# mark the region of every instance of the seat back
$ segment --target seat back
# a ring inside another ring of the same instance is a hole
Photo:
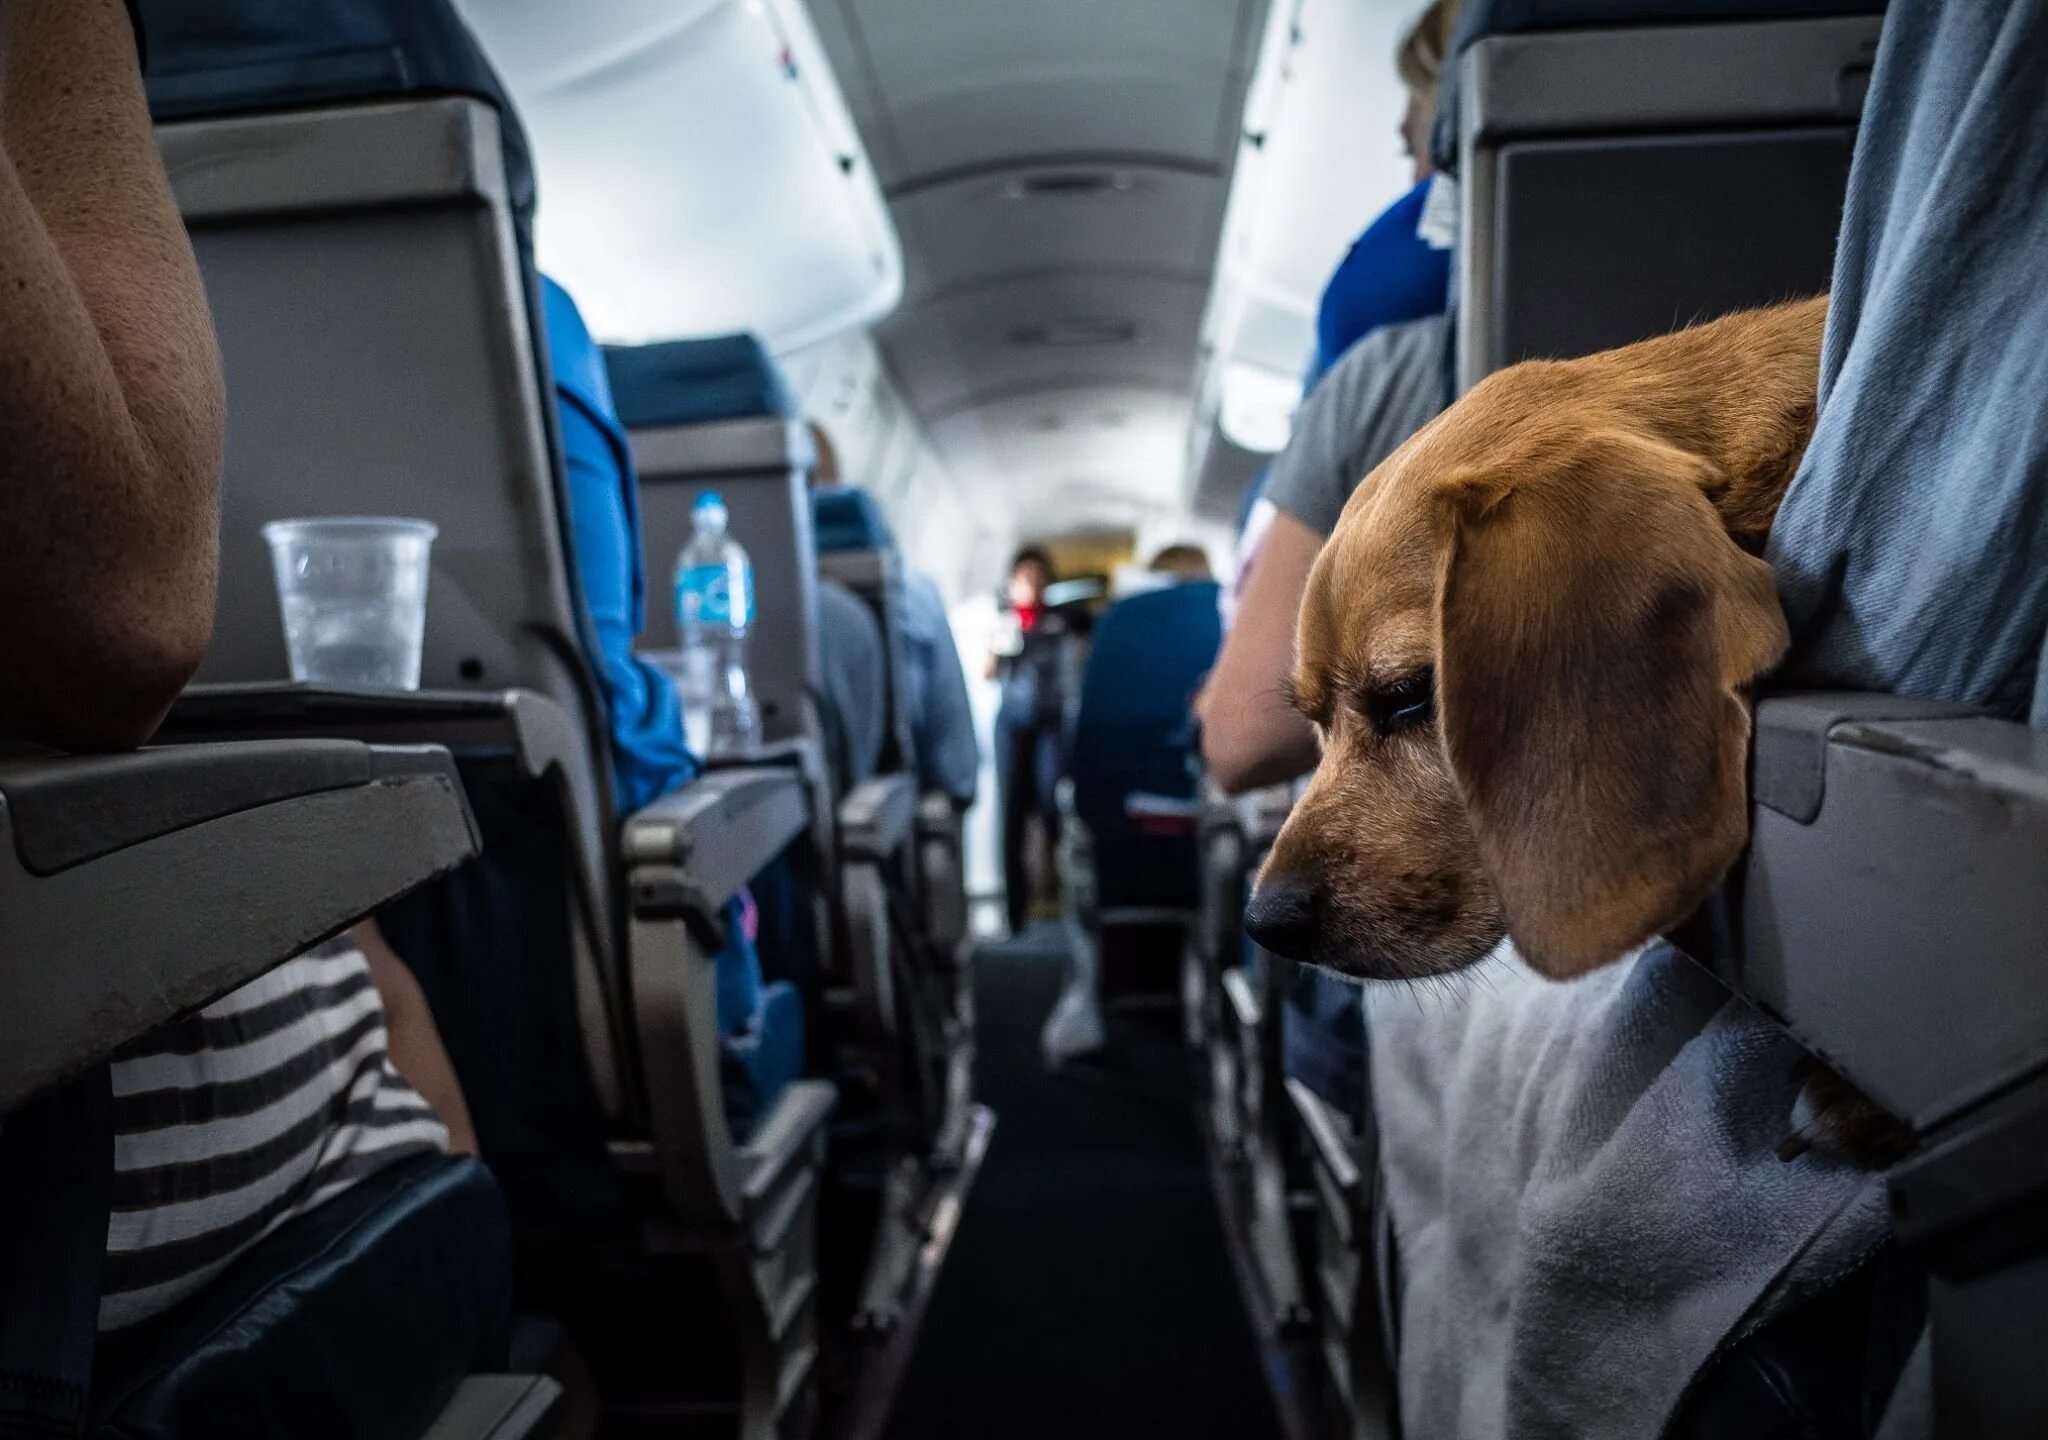
[[[262,522],[287,515],[404,514],[437,522],[422,676],[426,688],[534,689],[590,718],[594,702],[563,531],[527,243],[533,187],[520,127],[480,54],[447,5],[326,3],[281,22],[267,6],[147,7],[156,72],[150,89],[167,167],[207,285],[231,395],[223,496],[223,558],[218,622],[201,681],[279,680],[289,674]]]
[[[448,0],[316,0],[282,9],[253,0],[215,0],[204,7],[148,4],[159,145],[206,284],[232,400],[227,431],[219,618],[200,681],[283,682],[289,675],[263,522],[283,516],[390,513],[436,522],[421,677],[425,689],[538,695],[558,736],[550,771],[567,813],[567,866],[575,881],[576,1008],[609,1110],[625,1104],[617,1073],[623,1045],[616,835],[606,714],[587,658],[596,648],[573,568],[549,370],[529,240],[534,185],[517,116]]]
[[[910,706],[912,702],[907,653],[903,564],[892,534],[872,497],[857,486],[838,486],[810,491],[812,527],[820,574],[850,589],[873,610],[883,637],[885,656],[885,736],[878,774],[916,769],[916,757]]]
[[[1478,32],[1459,60],[1455,109],[1461,222],[1456,288],[1458,389],[1523,358],[1574,356],[1629,343],[1714,316],[1826,290],[1857,124],[1880,25],[1877,15],[1840,15],[1840,2],[1743,6],[1586,0],[1578,6],[1482,5],[1460,24],[1484,25],[1487,9],[1513,12],[1518,34]],[[1807,17],[1685,24],[1622,21],[1759,12]],[[1607,28],[1536,29],[1576,21]]]
[[[1215,583],[1185,582],[1115,601],[1096,622],[1081,687],[1072,740],[1073,808],[1092,836],[1100,907],[1163,906],[1193,909],[1200,899],[1195,777],[1190,765],[1190,704],[1203,675],[1212,667],[1222,639]],[[1186,824],[1172,824],[1179,807],[1186,808]]]
[[[643,645],[652,652],[672,650],[680,643],[671,592],[675,559],[690,537],[692,506],[705,491],[719,491],[729,510],[729,532],[747,551],[753,568],[756,605],[749,642],[750,670],[766,741],[817,735],[812,700],[820,685],[814,548],[804,486],[815,453],[779,371],[753,336],[732,336],[607,350],[606,359],[619,418],[629,432],[639,480],[643,558],[651,589]]]

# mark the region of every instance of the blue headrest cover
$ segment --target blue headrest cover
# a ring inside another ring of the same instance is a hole
[[[1431,156],[1437,168],[1453,175],[1458,169],[1457,100],[1458,59],[1471,44],[1489,36],[1567,28],[1749,20],[1790,19],[1883,13],[1887,0],[1465,0],[1459,12],[1430,139]]]
[[[868,493],[858,486],[841,486],[812,490],[811,497],[815,546],[819,553],[859,550],[893,550],[896,542],[878,505]]]
[[[798,407],[778,367],[756,335],[744,333],[606,350],[606,361],[619,419],[630,429],[697,424],[751,417],[797,418]]]
[[[1090,825],[1122,824],[1124,796],[1133,789],[1182,799],[1194,795],[1185,738],[1190,726],[1190,702],[1203,676],[1213,665],[1222,640],[1215,582],[1184,582],[1119,599],[1104,611],[1094,627],[1075,727],[1073,771],[1077,808]]]
[[[153,116],[158,122],[404,96],[446,94],[476,97],[492,105],[500,114],[511,204],[525,226],[530,223],[536,195],[530,149],[510,97],[475,39],[447,0],[139,0],[149,45],[148,97]]]

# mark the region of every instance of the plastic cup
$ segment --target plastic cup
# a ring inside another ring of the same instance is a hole
[[[266,524],[262,531],[271,551],[293,681],[326,685],[416,691],[420,684],[430,546],[439,531],[430,521],[385,517],[334,517],[281,520]]]

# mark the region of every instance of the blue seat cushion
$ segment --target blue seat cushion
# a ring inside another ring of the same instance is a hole
[[[757,336],[742,334],[606,349],[605,356],[617,418],[629,429],[689,425],[752,417],[796,418],[799,410],[782,374]]]
[[[1188,582],[1118,600],[1098,619],[1084,676],[1071,749],[1075,808],[1094,840],[1099,900],[1102,905],[1192,905],[1199,886],[1196,842],[1191,835],[1159,833],[1131,813],[1133,794],[1183,801],[1193,800],[1191,700],[1220,647],[1221,627],[1214,582]]]
[[[282,1227],[245,1253],[209,1287],[159,1320],[106,1342],[96,1366],[94,1406],[99,1440],[264,1440],[285,1435],[311,1440],[404,1440],[422,1433],[466,1373],[501,1366],[511,1304],[510,1225],[504,1200],[486,1168],[472,1157],[424,1156],[391,1166]]]
[[[854,486],[836,486],[812,490],[811,495],[814,541],[818,553],[864,550],[895,550],[895,539],[875,500],[864,489]]]
[[[803,1074],[805,1049],[803,1008],[796,988],[784,980],[764,986],[753,1024],[721,1039],[722,1083],[729,1127],[735,1143],[744,1143],[790,1083]]]
[[[530,226],[536,193],[530,149],[509,94],[449,0],[204,0],[139,0],[149,44],[148,98],[154,119],[165,121],[415,95],[467,95],[486,101],[499,111],[511,204],[524,226]]]

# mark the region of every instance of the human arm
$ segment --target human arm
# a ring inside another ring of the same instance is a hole
[[[1312,726],[1286,702],[1283,683],[1293,660],[1296,614],[1323,537],[1284,510],[1275,515],[1252,565],[1245,593],[1197,704],[1204,759],[1211,779],[1233,794],[1291,779],[1315,767],[1319,754]]]
[[[385,940],[374,919],[359,922],[349,934],[364,955],[385,1012],[388,1057],[403,1079],[423,1098],[448,1130],[452,1153],[477,1155],[478,1141],[459,1080],[434,1021],[425,995],[415,976]]]
[[[225,414],[218,352],[197,268],[162,169],[142,90],[131,26],[120,0],[6,0],[0,7],[0,532],[9,539],[10,558],[0,578],[0,733],[67,748],[119,748],[145,740],[199,662],[211,634],[218,546],[218,487]]]

